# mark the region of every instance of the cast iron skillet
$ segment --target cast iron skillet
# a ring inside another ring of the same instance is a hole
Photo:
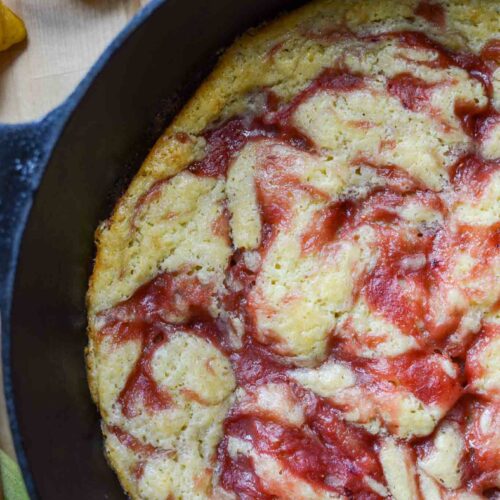
[[[105,53],[76,91],[64,104],[38,123],[0,127],[0,284],[3,325],[3,366],[10,421],[21,466],[32,498],[75,500],[113,499],[124,498],[117,480],[103,458],[98,416],[87,389],[83,352],[86,343],[85,292],[93,256],[93,232],[100,221],[108,216],[114,203],[161,131],[212,67],[220,50],[246,29],[301,2],[281,0],[154,0],[131,23]]]

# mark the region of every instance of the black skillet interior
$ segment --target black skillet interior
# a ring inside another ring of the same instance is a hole
[[[160,131],[213,66],[218,51],[247,28],[299,3],[281,0],[167,0],[119,48],[96,78],[73,113],[56,146],[36,197],[23,239],[14,289],[11,328],[11,369],[14,399],[19,431],[27,465],[33,479],[31,495],[50,500],[124,498],[119,485],[104,459],[97,414],[87,388],[83,352],[86,343],[85,294],[93,256],[93,232],[100,221],[108,216],[117,196],[121,193]]]

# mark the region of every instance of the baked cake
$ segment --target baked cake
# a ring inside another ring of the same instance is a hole
[[[457,499],[500,498],[500,69],[500,2],[483,0],[324,0],[310,4],[262,28],[247,33],[228,50],[217,67],[160,138],[113,213],[97,232],[97,256],[88,294],[89,329],[88,370],[91,392],[101,414],[107,456],[129,496],[138,499],[421,499]]]

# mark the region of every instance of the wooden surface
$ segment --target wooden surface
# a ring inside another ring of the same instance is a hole
[[[0,122],[13,123],[36,119],[44,115],[60,103],[72,91],[104,49],[141,6],[149,0],[4,0],[5,3],[24,19],[28,30],[28,40],[20,45],[0,54]],[[0,447],[14,458],[14,452],[6,416],[3,391],[0,391]],[[4,388],[0,370],[0,388]]]
[[[141,6],[149,0],[4,0],[5,4],[24,19],[28,32],[28,40],[4,53],[0,53],[0,122],[14,123],[39,118],[56,106],[72,91],[107,45]]]

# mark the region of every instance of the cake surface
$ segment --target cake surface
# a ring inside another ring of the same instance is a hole
[[[90,390],[101,414],[107,456],[129,496],[139,499],[425,499],[500,498],[500,4],[495,0],[319,0],[244,36],[227,51],[214,71],[157,142],[111,216],[97,231],[97,256],[88,294],[89,341],[87,360]]]

